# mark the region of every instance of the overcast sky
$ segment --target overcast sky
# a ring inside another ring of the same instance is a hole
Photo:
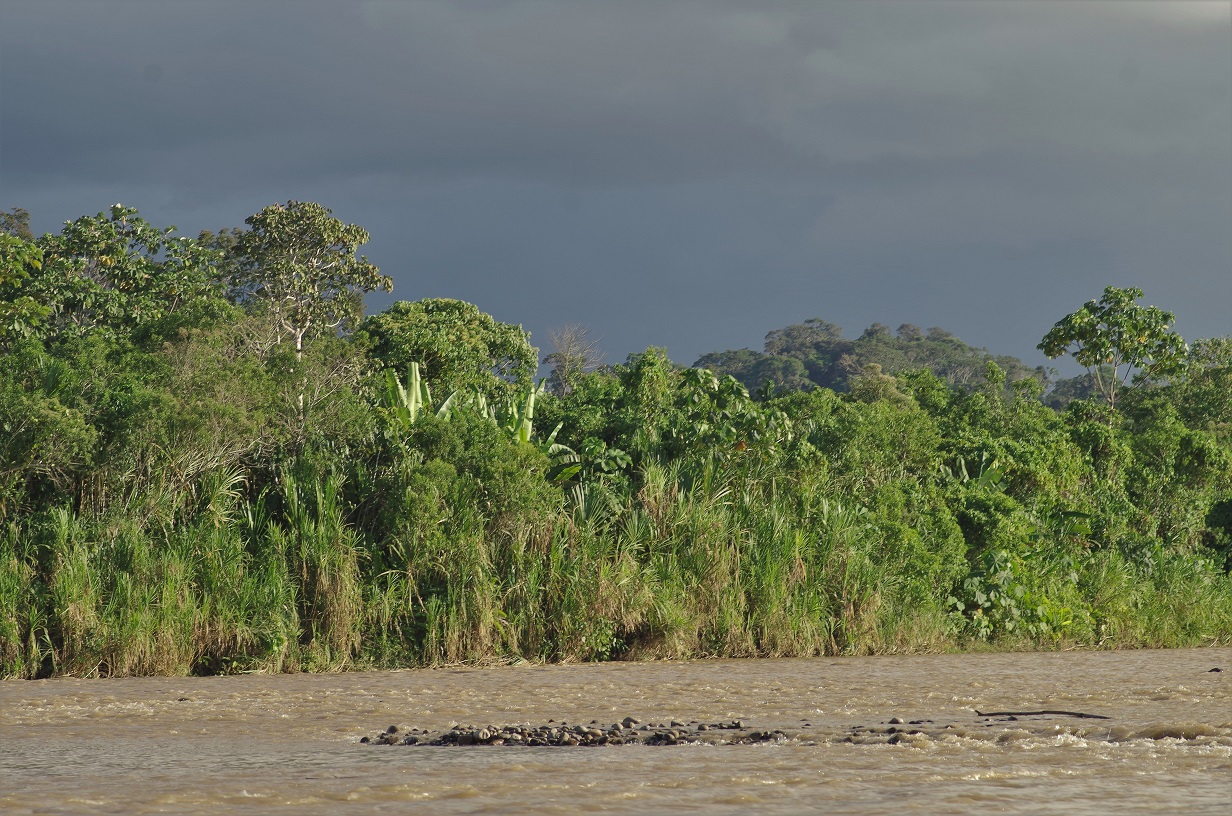
[[[1055,321],[1111,285],[1141,287],[1148,302],[1173,311],[1186,338],[1232,334],[1232,6],[1227,0],[722,1],[718,0],[447,0],[416,2],[0,0],[0,209],[26,207],[39,233],[121,201],[157,225],[177,224],[185,234],[234,225],[271,202],[316,200],[372,232],[366,254],[396,281],[393,296],[369,299],[370,311],[399,299],[454,296],[528,329],[545,354],[549,329],[573,322],[588,325],[614,363],[653,344],[684,364],[709,351],[760,346],[766,331],[815,316],[840,324],[851,337],[873,322],[945,327],[970,343],[1044,363],[1034,346]]]

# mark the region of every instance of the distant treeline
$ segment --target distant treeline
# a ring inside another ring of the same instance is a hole
[[[605,367],[580,326],[562,328],[543,359],[525,332],[457,299],[406,300],[365,318],[362,296],[391,282],[357,252],[369,236],[314,204],[294,201],[261,210],[238,228],[186,238],[119,205],[35,239],[20,209],[0,215],[0,677],[288,671],[495,661],[883,653],[957,649],[1207,645],[1232,643],[1232,344],[1225,337],[1184,346],[1166,312],[1137,305],[1142,292],[1113,288],[1052,326],[1040,346],[1051,357],[1070,353],[1091,375],[1046,405],[1044,371],[967,346],[941,329],[871,327],[853,341],[820,319],[771,332],[764,351],[719,352],[683,369],[654,347]],[[546,385],[532,382],[542,359],[552,369]]]
[[[1048,381],[1045,368],[1030,368],[1013,356],[994,356],[985,349],[969,346],[944,329],[935,326],[926,331],[912,324],[901,324],[893,334],[884,324],[874,323],[856,339],[844,339],[841,327],[818,318],[771,331],[766,338],[764,352],[742,349],[706,354],[693,364],[723,375],[730,375],[754,392],[767,388],[790,391],[826,388],[842,392],[850,390],[852,379],[863,374],[868,365],[877,365],[882,373],[892,375],[915,370],[928,370],[952,387],[968,389],[983,381],[987,361],[995,361],[1011,382],[1032,376],[1045,385]]]

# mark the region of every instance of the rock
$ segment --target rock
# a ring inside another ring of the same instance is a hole
[[[894,717],[889,720],[890,725],[897,725],[904,724],[904,720],[898,717]]]
[[[695,721],[685,724],[678,719],[669,719],[670,726],[653,722],[642,725],[636,718],[626,717],[622,723],[581,725],[567,726],[562,723],[533,725],[529,723],[479,726],[452,723],[446,732],[431,732],[426,729],[392,726],[372,736],[365,736],[360,739],[361,744],[420,746],[523,746],[596,747],[606,745],[672,745],[704,743],[714,745],[743,744],[804,739],[802,734],[760,730],[748,731],[743,720],[735,720],[725,723],[700,723]],[[892,735],[900,729],[876,729],[877,736],[866,741],[884,743],[887,735]],[[742,732],[728,736],[722,733],[702,737],[702,732],[721,731],[725,729]],[[853,726],[853,736],[864,726]]]

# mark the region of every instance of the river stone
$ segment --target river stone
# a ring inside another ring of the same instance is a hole
[[[691,723],[685,726],[677,719],[668,719],[672,726],[650,723],[642,725],[634,717],[627,717],[628,727],[616,722],[611,725],[570,726],[543,724],[490,724],[486,726],[452,724],[447,732],[431,732],[426,729],[394,726],[373,736],[365,736],[360,739],[361,744],[439,746],[575,746],[594,747],[606,745],[674,745],[700,742],[713,745],[747,744],[802,738],[800,734],[787,735],[781,731],[744,731],[744,721],[736,720],[725,723]],[[882,745],[886,735],[899,729],[879,730]],[[730,730],[738,729],[744,733],[730,734]],[[704,737],[701,732],[711,732]],[[857,730],[865,726],[852,727]]]

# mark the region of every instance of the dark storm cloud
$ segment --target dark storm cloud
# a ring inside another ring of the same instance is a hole
[[[759,342],[765,330],[819,315],[857,331],[870,322],[940,324],[975,343],[1026,356],[1050,323],[1110,283],[1143,286],[1152,300],[1178,312],[1186,335],[1232,334],[1224,305],[1232,299],[1232,34],[1228,4],[1199,2],[773,2],[528,0],[524,2],[43,2],[7,2],[0,14],[0,207],[27,206],[41,229],[123,199],[157,223],[177,222],[188,231],[237,224],[262,205],[291,197],[317,199],[373,231],[370,256],[396,277],[398,297],[460,296],[536,332],[573,320],[591,324],[616,358],[655,342],[686,363],[704,351]]]

